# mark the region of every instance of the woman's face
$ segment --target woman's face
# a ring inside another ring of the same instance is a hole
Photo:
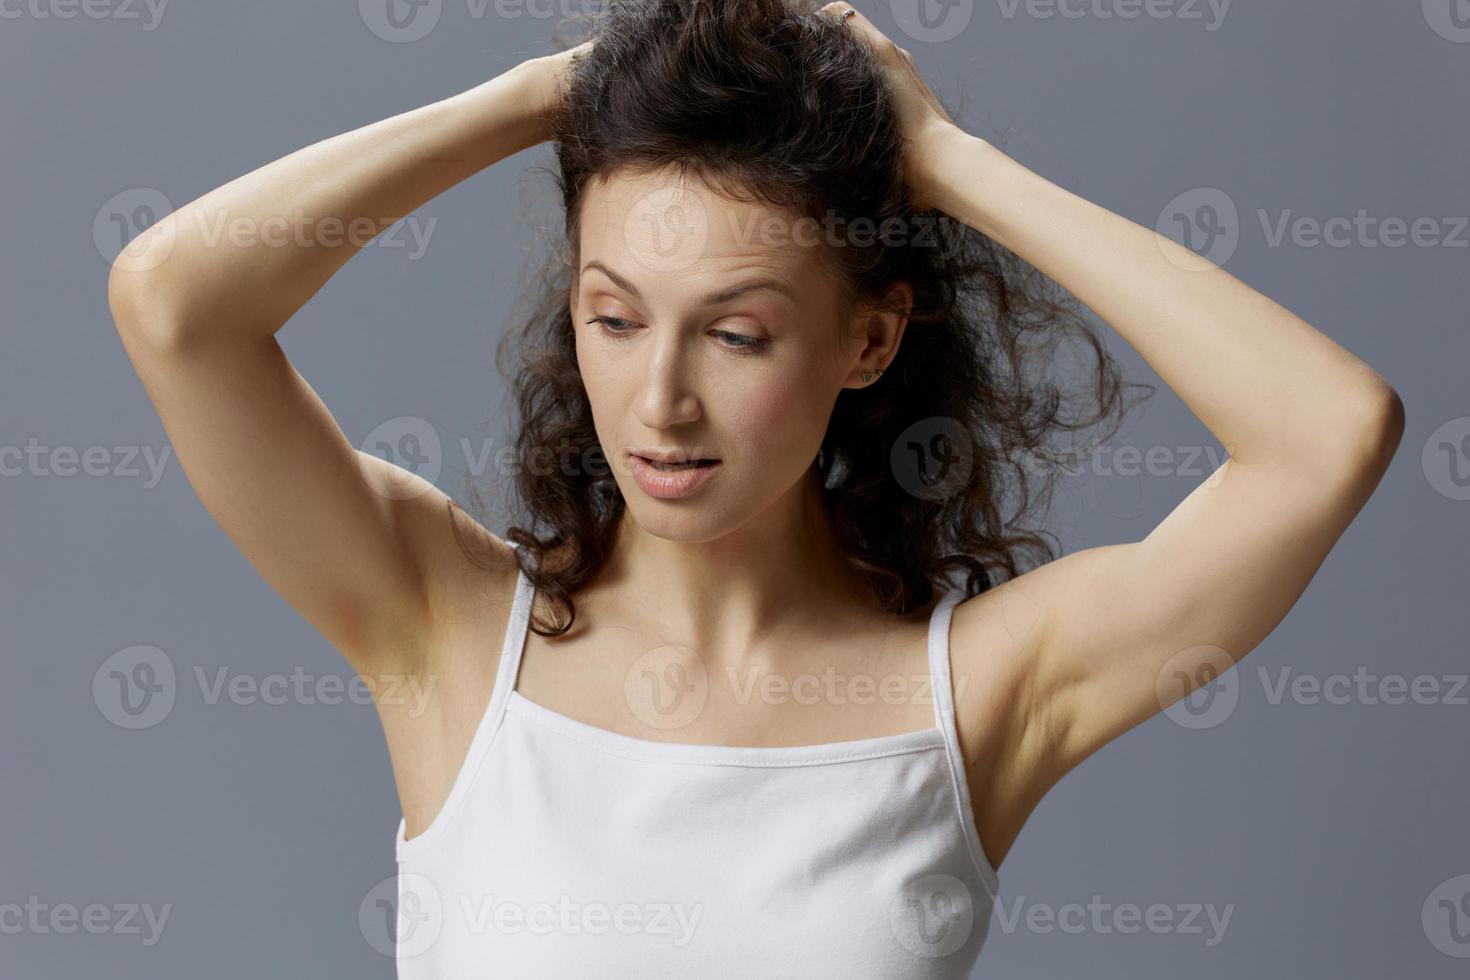
[[[820,247],[824,229],[763,205],[729,201],[693,178],[683,183],[670,176],[619,174],[589,186],[582,199],[579,254],[569,297],[578,357],[599,440],[634,521],[657,537],[692,542],[711,541],[775,510],[810,471],[841,388],[862,386],[861,372],[886,365],[902,331],[902,319],[845,314],[837,281]],[[688,491],[676,484],[696,474],[658,474],[636,455],[668,450],[716,460]]]

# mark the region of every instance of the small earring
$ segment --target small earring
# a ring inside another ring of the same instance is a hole
[[[863,381],[865,384],[870,383],[872,379],[882,374],[883,370],[879,369],[874,372],[864,372],[863,377]]]

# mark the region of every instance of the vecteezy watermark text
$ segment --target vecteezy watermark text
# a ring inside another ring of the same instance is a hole
[[[80,931],[93,935],[143,936],[142,945],[152,947],[160,940],[172,908],[169,902],[156,908],[151,903],[90,903],[80,907],[68,902],[48,903],[31,894],[25,902],[0,902],[0,935],[71,935]]]
[[[1351,248],[1370,249],[1433,248],[1456,249],[1470,248],[1470,215],[1380,215],[1359,206],[1350,214],[1307,215],[1290,208],[1254,209],[1265,245],[1270,248]],[[1187,269],[1200,269],[1226,265],[1240,245],[1247,227],[1235,198],[1221,188],[1201,187],[1182,192],[1166,204],[1159,214],[1154,230],[1187,251],[1182,254],[1166,249],[1169,258]]]
[[[0,0],[0,21],[26,19],[41,21],[55,20],[68,21],[80,18],[86,20],[143,21],[141,29],[146,33],[157,29],[170,0]]]
[[[1066,20],[1167,20],[1202,23],[1206,32],[1214,32],[1223,25],[1233,0],[995,0],[1004,19],[1012,20],[1022,13],[1031,19],[1044,20],[1059,18]]]
[[[108,446],[94,445],[82,447],[68,445],[54,446],[43,445],[32,435],[24,445],[0,445],[0,477],[70,478],[78,475],[132,479],[143,477],[143,489],[152,489],[160,483],[172,453],[172,446]],[[139,461],[146,469],[146,473],[138,468]]]
[[[197,665],[192,669],[203,703],[212,707],[224,703],[238,706],[327,705],[408,705],[410,717],[419,717],[426,711],[437,685],[437,676],[391,674],[342,676],[310,673],[298,665],[288,673],[274,673],[258,676],[230,672],[228,667],[216,667],[212,673]],[[136,730],[151,728],[166,719],[174,707],[180,686],[173,660],[166,652],[152,645],[136,645],[117,651],[104,660],[93,674],[92,689],[94,704],[106,719],[121,728]]]
[[[365,216],[344,219],[335,215],[308,215],[300,208],[262,219],[252,215],[231,215],[227,209],[186,208],[184,212],[176,211],[168,197],[155,188],[134,187],[115,194],[96,211],[93,222],[93,241],[104,260],[125,271],[139,272],[157,268],[173,253],[180,229],[179,223],[188,220],[197,232],[193,240],[210,249],[225,244],[233,248],[260,246],[272,248],[333,248],[345,245],[361,248],[407,249],[407,259],[414,262],[425,254],[439,218],[432,216],[422,219],[415,215],[376,218]]]
[[[1195,936],[1202,937],[1206,947],[1213,948],[1223,941],[1235,908],[1234,902],[1218,908],[1214,903],[1153,903],[1144,907],[1132,902],[1113,903],[1094,893],[1087,903],[1067,903],[1059,906],[1029,901],[1022,895],[997,900],[996,910],[1002,931],[1009,934],[1021,929],[1033,934],[1138,934]]]

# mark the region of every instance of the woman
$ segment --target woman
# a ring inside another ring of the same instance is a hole
[[[1246,656],[1283,618],[1380,479],[1404,428],[1401,401],[1381,376],[1306,323],[1186,249],[1047,182],[953,122],[907,56],[844,1],[816,9],[780,0],[646,0],[611,5],[578,49],[530,61],[467,92],[307,147],[209,193],[152,227],[117,261],[108,294],[125,345],[205,506],[266,579],[367,678],[409,677],[436,692],[427,711],[378,700],[400,797],[399,976],[967,977],[984,941],[1001,864],[1035,805],[1076,764]],[[365,241],[214,247],[202,235],[220,219],[369,221],[379,230],[491,163],[549,138],[557,148],[568,236],[521,331],[516,488],[533,527],[497,536],[429,484],[350,444],[272,336]],[[1091,308],[1139,351],[1230,451],[1230,459],[1143,540],[1052,558],[1041,537],[1017,524],[1047,481],[1048,437],[1116,417],[1122,386],[1097,337],[1037,270]],[[1058,387],[1032,377],[1068,336],[1092,350],[1095,412],[1067,415]]]

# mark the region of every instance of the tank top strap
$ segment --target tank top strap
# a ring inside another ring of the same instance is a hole
[[[400,862],[415,854],[422,854],[435,840],[444,835],[446,826],[463,804],[496,731],[506,714],[506,707],[515,684],[528,630],[535,586],[518,564],[516,584],[496,673],[488,700],[448,795],[437,814],[426,829],[411,840],[405,839],[406,821],[400,818],[396,842],[396,856]],[[519,556],[524,549],[512,542]]]
[[[937,725],[944,736],[946,757],[960,821],[963,827],[968,849],[988,893],[992,900],[998,895],[998,874],[990,863],[975,825],[964,760],[960,745],[956,720],[950,653],[950,628],[954,610],[967,596],[963,590],[956,589],[948,592],[942,597],[931,614],[928,637],[928,653]]]
[[[951,676],[949,632],[954,607],[964,598],[963,590],[953,590],[944,594],[931,613],[928,630],[928,661],[936,723],[952,746],[957,749],[958,743],[954,715],[954,703]]]
[[[491,702],[487,707],[487,716],[494,718],[500,714],[516,685],[525,646],[533,604],[535,586],[523,569],[518,566],[514,595],[499,660]],[[518,557],[522,557],[526,554],[523,546],[512,542]]]

